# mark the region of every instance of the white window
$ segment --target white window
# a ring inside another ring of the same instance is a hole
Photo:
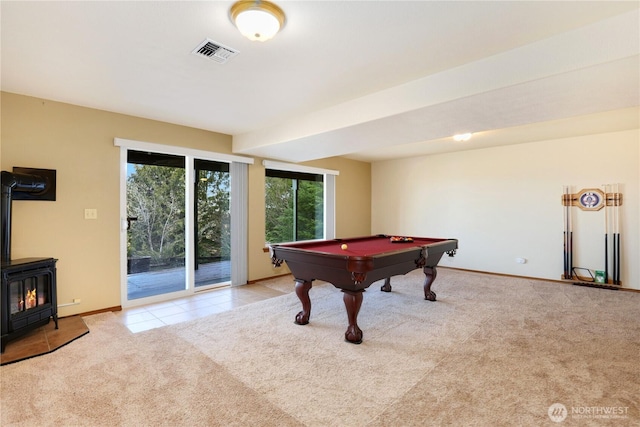
[[[263,164],[265,168],[265,241],[271,243],[279,243],[308,240],[331,239],[335,237],[335,176],[340,173],[336,171],[291,164],[270,161],[264,160]]]

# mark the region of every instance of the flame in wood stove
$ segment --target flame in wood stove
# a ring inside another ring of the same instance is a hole
[[[36,289],[31,289],[33,290],[27,290],[27,295],[25,307],[27,310],[36,306]]]

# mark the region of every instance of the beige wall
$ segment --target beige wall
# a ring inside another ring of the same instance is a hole
[[[619,183],[624,200],[621,210],[622,258],[621,279],[625,287],[640,289],[640,226],[639,197],[640,189],[639,160],[640,130],[618,132],[413,158],[409,159],[375,162],[372,166],[372,233],[381,233],[458,238],[460,248],[455,258],[444,257],[440,265],[490,272],[559,280],[563,271],[563,212],[560,200],[563,185],[572,185],[575,192],[585,188],[599,188],[606,183]],[[604,212],[585,212],[573,207],[574,223],[575,266],[601,270],[604,266]],[[515,263],[517,257],[528,259],[526,264]]]
[[[79,297],[82,304],[61,308],[60,315],[65,316],[121,305],[120,288],[119,147],[114,146],[114,137],[231,154],[231,136],[207,131],[3,92],[1,96],[1,169],[11,171],[14,166],[53,169],[57,170],[57,198],[56,202],[18,201],[14,203],[12,258],[48,256],[58,258],[58,304],[66,304]],[[338,200],[337,229],[341,236],[369,233],[370,227],[370,164],[343,159],[329,159],[312,165],[340,171],[336,189]],[[260,158],[249,168],[249,281],[283,273],[270,267],[268,255],[263,252],[264,242],[264,173]],[[98,212],[98,220],[84,220],[84,208],[95,208]],[[355,209],[341,201],[350,199],[351,192],[360,208]]]

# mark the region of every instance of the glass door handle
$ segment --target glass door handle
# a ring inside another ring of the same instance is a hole
[[[133,221],[137,221],[138,219],[138,217],[127,217],[126,220],[127,224],[126,226],[126,230],[129,230],[131,226],[131,222]]]

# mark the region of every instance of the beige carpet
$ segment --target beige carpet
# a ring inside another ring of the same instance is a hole
[[[393,293],[381,293],[376,283],[366,292],[358,322],[365,335],[361,346],[343,342],[347,322],[341,293],[329,284],[317,284],[311,291],[312,305],[311,324],[302,327],[292,322],[301,305],[293,293],[205,318],[133,335],[110,313],[84,318],[92,333],[51,354],[2,367],[1,426],[159,426],[285,426],[289,425],[324,426],[526,425],[640,425],[640,367],[640,294],[440,269],[434,288],[439,301],[431,302],[423,300],[420,270],[392,280]],[[552,422],[548,414],[551,404],[562,403],[568,412],[563,423]],[[290,276],[265,283],[274,288],[293,286]]]

